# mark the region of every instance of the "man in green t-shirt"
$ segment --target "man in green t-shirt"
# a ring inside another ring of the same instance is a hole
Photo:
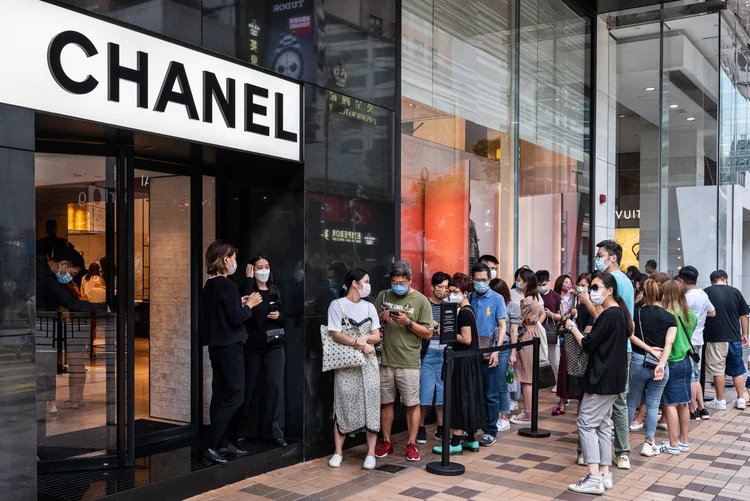
[[[393,452],[391,441],[391,430],[394,417],[394,405],[396,393],[400,394],[407,411],[408,442],[406,448],[407,461],[418,461],[420,456],[415,442],[420,420],[419,395],[421,339],[429,339],[433,336],[432,324],[433,320],[431,304],[425,296],[411,287],[411,267],[407,261],[397,261],[391,265],[390,272],[391,288],[378,294],[375,307],[379,312],[380,322],[384,329],[380,373],[381,415],[381,428],[384,439],[375,454],[377,458],[382,458]]]

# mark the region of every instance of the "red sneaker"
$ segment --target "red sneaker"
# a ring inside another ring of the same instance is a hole
[[[393,452],[393,447],[390,441],[384,440],[379,447],[375,450],[375,458],[383,458],[387,456]]]
[[[420,461],[421,457],[417,447],[416,442],[411,441],[406,444],[406,457],[408,461]]]

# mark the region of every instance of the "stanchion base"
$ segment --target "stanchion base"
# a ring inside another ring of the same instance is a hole
[[[518,430],[518,434],[524,437],[537,438],[548,438],[551,434],[549,430],[538,429],[535,431],[530,428],[522,428]]]
[[[445,476],[456,476],[461,475],[465,473],[465,466],[459,463],[449,462],[448,465],[444,466],[441,461],[429,463],[426,466],[427,472],[438,475]]]

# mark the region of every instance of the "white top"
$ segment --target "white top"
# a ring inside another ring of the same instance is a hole
[[[96,303],[106,303],[106,289],[103,282],[100,277],[95,275],[90,280],[82,279],[81,286],[82,292],[89,302]]]
[[[686,292],[686,300],[687,306],[697,315],[697,325],[692,336],[692,344],[696,346],[704,345],[704,330],[707,313],[715,311],[715,309],[706,293],[701,289],[691,289]]]
[[[525,297],[523,292],[519,289],[515,288],[510,290],[511,301],[520,307],[521,300]],[[537,294],[537,301],[543,305],[543,300],[541,294]]]
[[[332,301],[328,309],[328,331],[343,332],[342,321],[343,317],[342,313],[342,309],[350,321],[359,323],[369,317],[372,322],[370,330],[375,330],[380,328],[380,324],[378,315],[374,305],[364,300],[355,303],[346,298],[342,298],[337,300]]]

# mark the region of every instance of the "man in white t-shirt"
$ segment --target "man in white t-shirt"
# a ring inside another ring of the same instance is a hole
[[[705,326],[706,318],[715,316],[715,309],[708,296],[703,290],[697,287],[698,271],[694,266],[685,266],[680,269],[678,278],[683,284],[686,290],[686,304],[697,315],[697,324],[692,336],[692,343],[693,349],[702,359],[704,342],[703,334]],[[704,406],[702,388],[700,382],[701,362],[695,363],[691,358],[692,366],[692,375],[691,379],[692,399],[690,403],[691,419],[695,420],[708,419],[710,415]]]

